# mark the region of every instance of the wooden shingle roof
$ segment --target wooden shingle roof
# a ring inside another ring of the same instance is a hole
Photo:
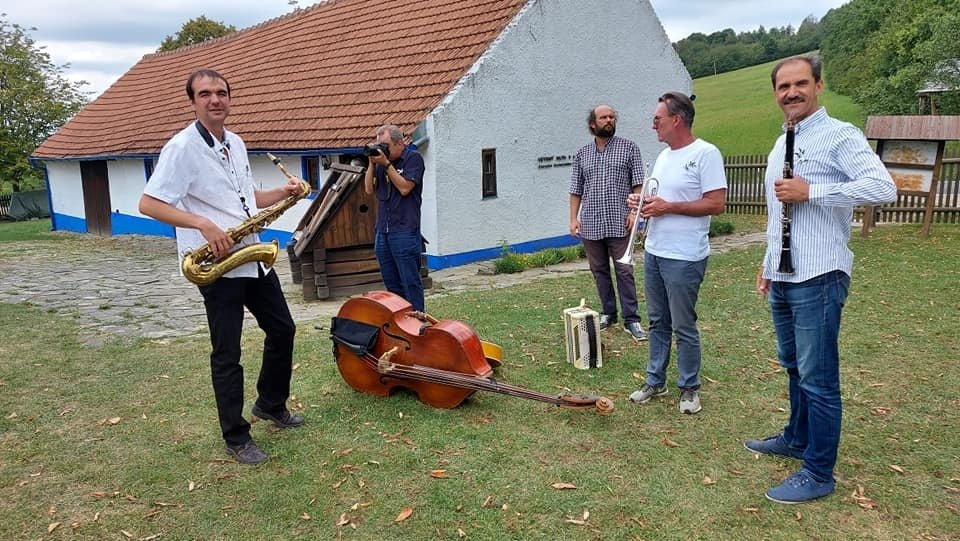
[[[230,81],[232,98],[228,128],[242,136],[250,150],[315,150],[362,146],[372,140],[375,127],[392,122],[409,134],[435,108],[520,11],[525,0],[330,0],[217,39],[167,53],[146,55],[108,89],[35,150],[33,158],[50,159],[157,154],[167,140],[195,117],[183,87],[188,75],[197,68],[213,68]]]

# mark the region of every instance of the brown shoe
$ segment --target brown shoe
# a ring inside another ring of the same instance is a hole
[[[259,406],[255,403],[252,407],[251,413],[256,417],[273,422],[274,425],[280,428],[293,428],[301,426],[304,422],[304,418],[301,416],[291,414],[287,409],[278,415],[269,414],[258,407]]]
[[[226,445],[226,452],[233,457],[239,463],[245,465],[256,465],[264,462],[268,460],[268,455],[259,449],[254,442],[251,440],[243,444],[237,445]]]

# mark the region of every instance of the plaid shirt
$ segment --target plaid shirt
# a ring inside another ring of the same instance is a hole
[[[626,201],[633,188],[643,184],[644,174],[640,149],[634,142],[614,135],[607,142],[602,152],[598,152],[595,141],[578,150],[573,163],[569,193],[582,197],[579,212],[581,238],[589,240],[624,237],[628,234],[625,224],[628,209]]]

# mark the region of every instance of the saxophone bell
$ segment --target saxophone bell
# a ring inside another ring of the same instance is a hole
[[[208,243],[184,254],[181,264],[181,269],[187,280],[198,285],[207,285],[214,282],[227,272],[245,263],[258,261],[270,268],[275,263],[279,250],[278,242],[274,240],[268,243],[257,243],[239,248],[221,259],[216,259]],[[269,154],[267,158],[274,162],[287,177],[301,182],[301,191],[271,205],[234,227],[225,231],[237,245],[243,238],[261,231],[297,202],[307,196],[311,191],[310,185],[303,180],[289,174],[277,158]]]

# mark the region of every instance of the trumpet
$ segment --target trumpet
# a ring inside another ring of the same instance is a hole
[[[637,214],[630,232],[628,245],[622,257],[616,260],[619,263],[630,265],[634,265],[634,255],[635,243],[638,237],[642,245],[653,217],[643,220],[640,214],[640,209],[647,198],[656,197],[659,187],[659,183],[658,179],[652,177],[645,180],[641,193],[640,200],[638,205]]]

